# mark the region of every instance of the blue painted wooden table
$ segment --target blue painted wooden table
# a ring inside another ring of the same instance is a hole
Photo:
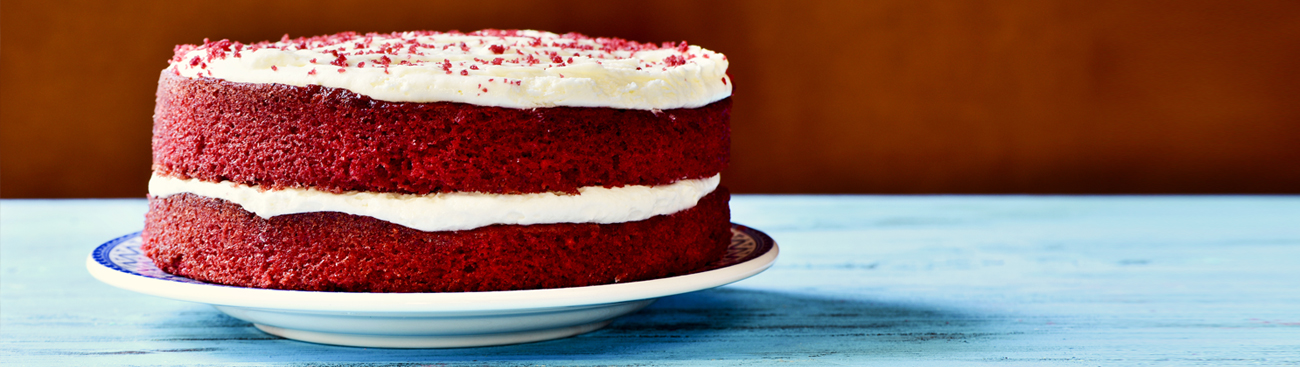
[[[1017,197],[739,196],[733,200],[734,221],[768,232],[782,247],[781,259],[765,273],[730,286],[666,298],[599,331],[565,339],[513,346],[442,350],[393,350],[324,346],[275,338],[207,306],[151,297],[116,289],[92,279],[83,267],[87,253],[102,242],[140,229],[145,202],[138,200],[0,201],[0,363],[22,365],[486,365],[945,365],[949,364],[1040,365],[1300,365],[1300,197]]]

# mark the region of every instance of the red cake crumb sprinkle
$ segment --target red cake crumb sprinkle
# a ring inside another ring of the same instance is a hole
[[[339,54],[335,52],[336,59],[332,60],[329,64],[342,67],[344,66],[348,66],[347,59],[346,55]]]
[[[683,65],[686,63],[686,60],[679,56],[675,55],[672,55],[665,58],[664,61],[667,66],[672,67]]]

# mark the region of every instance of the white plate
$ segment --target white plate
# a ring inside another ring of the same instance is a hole
[[[295,291],[237,287],[207,283],[162,272],[140,251],[141,239],[138,232],[114,239],[96,248],[87,259],[87,268],[94,277],[116,287],[159,297],[210,304],[230,316],[253,323],[255,327],[273,335],[310,342],[352,346],[400,348],[441,348],[498,345],[538,341],[567,337],[599,329],[618,317],[644,308],[658,298],[717,287],[744,279],[766,270],[777,259],[777,244],[763,232],[732,223],[732,242],[725,257],[696,273],[643,281],[583,287],[513,291],[438,293],[362,293]]]

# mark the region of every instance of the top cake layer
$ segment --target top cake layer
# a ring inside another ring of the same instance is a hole
[[[605,107],[627,109],[652,110],[699,107],[730,97],[732,89],[726,70],[728,63],[724,55],[685,43],[656,45],[611,38],[593,38],[574,33],[563,34],[526,30],[485,30],[470,33],[421,31],[384,34],[357,34],[349,32],[326,36],[290,39],[287,35],[278,42],[243,44],[226,40],[178,46],[169,69],[186,78],[209,77],[244,83],[275,83],[296,86],[316,85],[343,89],[378,100],[394,102],[458,102],[484,106],[516,108],[573,107]]]

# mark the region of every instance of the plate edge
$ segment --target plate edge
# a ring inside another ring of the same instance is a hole
[[[183,301],[235,307],[316,312],[364,312],[387,313],[412,312],[457,312],[518,310],[521,306],[509,306],[515,303],[533,303],[527,309],[576,307],[651,299],[714,288],[743,280],[763,272],[774,264],[780,248],[771,237],[759,230],[732,222],[732,228],[737,228],[758,241],[767,243],[766,251],[748,260],[725,267],[690,274],[635,282],[566,288],[487,292],[437,293],[354,293],[278,290],[237,287],[215,284],[194,284],[149,277],[129,272],[108,261],[107,254],[113,247],[140,235],[140,231],[115,238],[96,247],[87,259],[87,267],[92,276],[100,281],[118,288],[148,295]],[[626,288],[634,287],[654,289],[643,290],[633,295],[614,297],[608,294],[629,292]],[[359,309],[359,305],[380,303],[388,307],[380,309]],[[692,280],[697,284],[686,286],[672,284]],[[270,301],[266,298],[296,298]],[[357,298],[339,302],[338,298]],[[566,296],[561,293],[579,293],[575,295]],[[178,295],[174,293],[189,293],[190,295]],[[387,302],[375,302],[377,298]]]

